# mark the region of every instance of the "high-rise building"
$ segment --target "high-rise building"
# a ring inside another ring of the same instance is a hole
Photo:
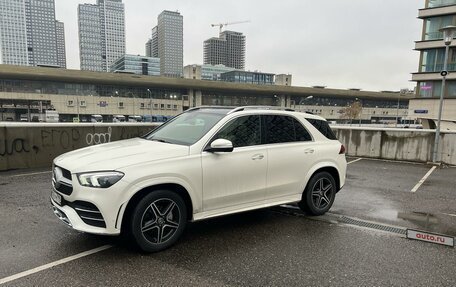
[[[146,42],[145,47],[145,54],[147,57],[151,57],[152,55],[152,39],[150,39]]]
[[[158,26],[155,26],[152,30],[152,38],[147,41],[149,42],[146,42],[146,56],[151,57],[159,57],[158,54]]]
[[[101,29],[102,37],[101,37],[104,50],[102,57],[107,60],[103,62],[103,70],[109,70],[110,66],[121,56],[125,54],[126,47],[125,32],[125,18],[124,5],[121,0],[98,0],[97,2],[100,7]]]
[[[28,50],[29,64],[33,66],[40,65],[49,65],[56,66],[58,65],[57,54],[57,41],[56,30],[55,7],[54,0],[42,0],[38,1],[32,0],[25,0],[27,33]]]
[[[163,76],[179,78],[183,76],[183,16],[178,12],[166,11],[165,9],[158,17],[158,24],[152,31],[152,51],[154,51],[154,41],[157,42],[158,57],[160,58],[161,74]],[[155,52],[152,53],[153,57]]]
[[[56,21],[56,31],[57,51],[57,60],[58,66],[62,68],[66,68],[66,51],[65,38],[64,27],[64,23],[59,21]]]
[[[111,65],[110,70],[112,72],[124,72],[137,74],[141,75],[160,76],[160,59],[153,57],[148,57],[137,55],[133,55],[127,54],[120,57]]]
[[[63,23],[55,20],[55,5],[54,0],[0,0],[0,63],[6,63],[18,65],[33,65],[31,66],[44,65],[61,66],[57,56],[59,56],[58,49],[59,44],[57,37],[57,32],[61,33],[60,38],[64,38]]]
[[[79,34],[80,70],[103,71],[102,66],[103,59],[102,58],[102,52],[101,35],[99,6],[90,4],[80,4],[78,7],[78,18]]]
[[[211,65],[224,65],[224,67],[227,62],[226,59],[227,54],[226,49],[226,40],[220,38],[214,37],[204,41],[204,54],[203,56],[204,60],[204,64]]]
[[[79,35],[80,47],[80,60],[81,70],[102,71],[109,71],[111,65],[121,56],[125,54],[125,18],[124,5],[121,0],[97,0],[97,4],[80,4],[78,8]]]
[[[219,38],[214,37],[204,41],[204,64],[215,65],[221,64],[235,69],[243,70],[245,67],[245,44],[246,40],[244,35],[240,32],[228,31],[224,31],[220,33]]]
[[[25,8],[25,4],[23,0],[0,0],[0,64],[23,65],[28,65],[27,40],[27,36]]]
[[[417,82],[416,98],[410,100],[409,111],[409,116],[413,118],[430,119],[426,125],[423,122],[423,126],[435,128],[436,120],[438,116],[439,98],[442,91],[442,77],[440,73],[443,69],[445,54],[445,44],[443,40],[443,34],[439,29],[451,25],[456,25],[456,0],[425,0],[425,8],[418,11],[418,18],[422,19],[424,23],[421,40],[415,42],[415,49],[420,52],[418,72],[412,74],[412,80]],[[447,70],[450,72],[446,77],[446,83],[444,93],[443,120],[456,120],[456,54],[455,39],[450,45]]]

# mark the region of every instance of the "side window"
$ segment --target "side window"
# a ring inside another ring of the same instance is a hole
[[[302,125],[302,124],[292,117],[287,116],[275,115],[264,115],[265,121],[265,127],[267,131],[266,138],[266,143],[270,144],[275,143],[281,143],[301,141],[311,141],[312,139],[310,135],[306,129]]]
[[[274,115],[265,115],[265,125],[267,132],[266,143],[270,144],[273,143],[277,143],[294,142],[296,138],[295,136],[293,123],[292,118],[286,116]]]
[[[327,138],[331,140],[337,140],[337,138],[331,129],[329,125],[326,121],[314,119],[308,119],[306,120],[310,123],[318,130]]]
[[[256,115],[250,116],[245,116],[237,118],[227,123],[216,135],[213,140],[222,138],[229,140],[233,143],[233,148],[240,147],[251,146],[256,145],[260,145],[261,141],[260,116]]]
[[[301,123],[297,120],[293,118],[294,125],[295,129],[296,137],[296,141],[312,141],[312,138],[310,134]]]

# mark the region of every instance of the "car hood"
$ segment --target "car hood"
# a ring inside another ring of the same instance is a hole
[[[73,173],[104,170],[116,170],[123,167],[145,162],[167,159],[175,157],[181,157],[189,154],[189,146],[171,144],[137,138],[133,139],[123,140],[110,143],[92,146],[80,149],[66,153],[58,157],[54,161],[55,164],[69,170]]]

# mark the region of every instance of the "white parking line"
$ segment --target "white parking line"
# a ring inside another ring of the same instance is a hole
[[[105,245],[100,247],[83,252],[78,254],[61,259],[41,266],[22,272],[18,273],[17,274],[0,279],[0,285],[7,283],[20,278],[25,277],[38,272],[57,266],[77,259],[96,253],[103,251],[112,247],[114,246],[112,245]]]
[[[438,166],[433,166],[425,175],[415,186],[411,191],[412,192],[416,192],[419,188],[426,180],[432,173],[436,168]]]
[[[456,217],[456,214],[442,213],[442,214],[454,217]]]
[[[349,164],[362,160],[364,158],[359,158],[357,159],[346,163]]]
[[[36,175],[48,173],[50,173],[53,171],[45,171],[43,172],[39,172],[31,173],[21,174],[13,175],[10,177],[16,177],[25,176]]]

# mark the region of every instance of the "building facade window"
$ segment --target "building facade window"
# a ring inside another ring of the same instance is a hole
[[[432,8],[445,6],[454,5],[456,4],[456,0],[428,0],[427,4],[427,8]]]
[[[423,98],[436,98],[440,97],[442,84],[441,86],[441,81],[427,81],[425,82],[419,82],[419,96]],[[445,96],[447,97],[456,98],[456,81],[448,81],[446,82],[445,91]]]
[[[439,72],[443,70],[445,51],[444,47],[440,49],[435,49],[423,50],[422,55],[422,62],[420,68],[420,72]],[[451,48],[449,52],[449,58],[447,70],[452,71],[456,71],[456,48]]]
[[[443,37],[443,33],[439,31],[442,28],[447,26],[454,25],[456,24],[456,17],[453,15],[450,15],[446,16],[432,17],[425,19],[425,24],[424,39],[422,40],[433,40],[442,39]]]

